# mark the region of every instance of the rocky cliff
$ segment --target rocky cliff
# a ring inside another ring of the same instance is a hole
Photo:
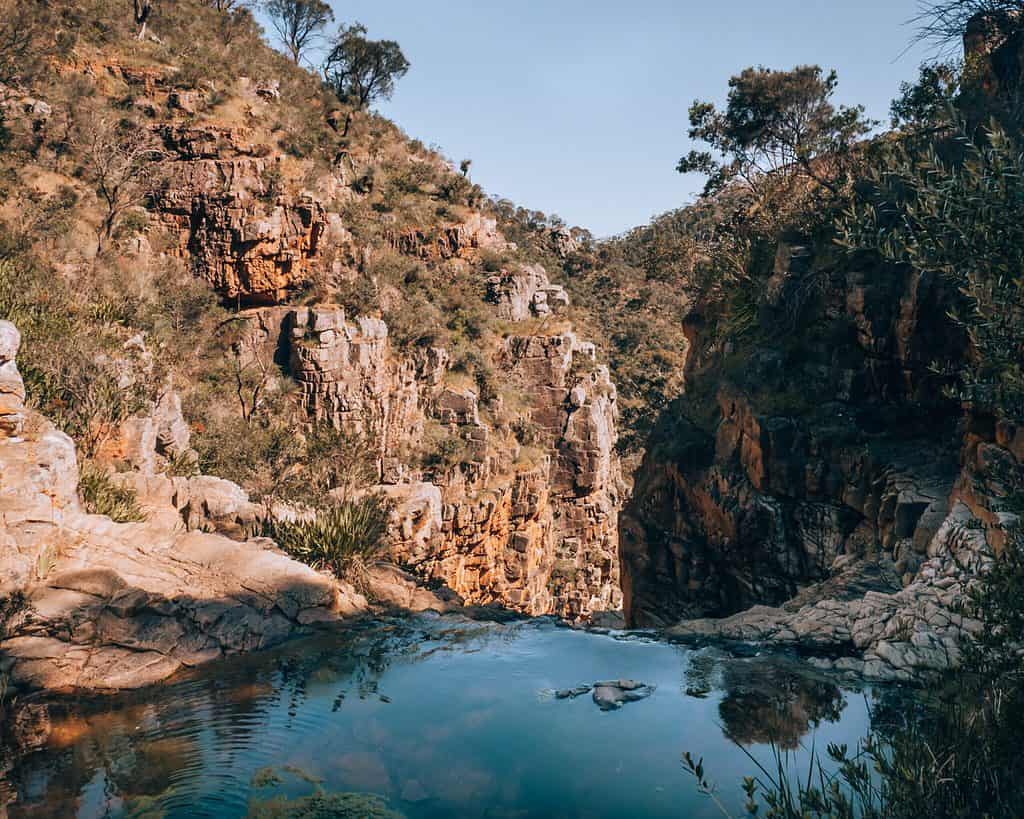
[[[800,332],[798,344],[765,338],[736,366],[709,352],[712,367],[695,366],[689,377],[693,397],[683,396],[664,416],[637,477],[636,492],[623,516],[622,557],[627,616],[636,625],[671,625],[679,636],[774,640],[845,658],[839,664],[881,677],[904,677],[956,663],[960,633],[972,626],[952,611],[965,587],[990,562],[998,547],[997,488],[990,465],[1003,459],[1018,463],[1013,430],[997,431],[992,421],[964,415],[957,403],[944,397],[944,373],[969,350],[962,332],[947,316],[952,294],[941,279],[882,265],[868,258],[842,259],[809,244],[781,244],[759,321],[762,327],[785,321],[786,296],[812,284],[820,293],[815,330]],[[706,350],[699,304],[688,319],[696,358]],[[716,401],[710,427],[693,421],[702,389]]]
[[[297,409],[296,439],[313,427],[328,426],[364,444],[375,464],[376,481],[360,490],[387,495],[394,504],[389,558],[425,583],[446,585],[468,603],[500,604],[528,614],[557,614],[574,619],[620,609],[617,519],[621,500],[616,391],[594,348],[573,333],[568,294],[505,240],[495,220],[469,198],[454,201],[447,188],[466,181],[439,156],[411,144],[388,123],[365,115],[345,139],[335,132],[337,105],[324,105],[322,95],[294,101],[280,91],[282,80],[316,86],[304,73],[274,81],[239,77],[216,89],[203,85],[184,90],[178,70],[164,65],[126,68],[122,58],[87,50],[61,65],[64,82],[89,81],[102,105],[113,99],[128,107],[154,159],[149,189],[133,210],[133,235],[120,238],[118,248],[136,269],[158,278],[164,270],[184,267],[212,290],[228,313],[223,325],[239,329],[230,351],[203,337],[195,342],[208,358],[185,377],[187,419],[199,430],[228,413],[224,403],[195,397],[196,385],[227,357],[239,380],[256,371],[266,382],[278,378],[289,398],[274,405],[280,419],[263,418],[264,425],[289,422]],[[95,457],[129,472],[119,480],[174,503],[188,526],[211,526],[238,539],[254,532],[259,512],[246,497],[206,476],[201,490],[177,477],[165,485],[153,475],[182,453],[149,410],[121,424]],[[320,144],[300,151],[288,147],[297,136],[282,123],[302,116],[303,138]],[[43,143],[58,121],[74,115],[57,105],[39,127]],[[165,439],[157,463],[146,460],[158,435]],[[394,313],[404,320],[402,340],[394,340]]]
[[[526,398],[522,411],[514,416],[503,415],[501,404],[483,409],[477,387],[452,385],[448,351],[434,346],[405,353],[392,347],[385,322],[364,316],[350,321],[341,307],[322,306],[302,309],[271,308],[246,314],[251,330],[244,347],[278,355],[300,387],[299,400],[309,418],[361,436],[374,447],[380,485],[366,489],[386,494],[395,504],[390,557],[426,581],[444,583],[469,603],[498,603],[534,615],[554,613],[574,619],[620,608],[617,550],[617,517],[621,478],[615,453],[616,395],[605,368],[597,366],[593,346],[579,341],[571,332],[548,336],[507,336],[491,354]],[[426,430],[440,430],[459,448],[460,462],[444,468],[424,467],[421,457]],[[529,426],[530,444],[521,443],[510,425],[517,420]]]
[[[141,687],[162,680],[177,671],[229,654],[267,648],[318,624],[335,623],[366,610],[366,601],[353,589],[288,558],[266,540],[240,541],[186,526],[175,500],[187,492],[194,501],[203,494],[210,499],[203,507],[213,515],[202,528],[212,530],[218,522],[227,525],[231,510],[217,509],[203,478],[173,486],[169,479],[153,476],[155,489],[147,494],[147,521],[121,524],[84,512],[78,495],[79,471],[74,443],[45,419],[19,405],[23,391],[15,360],[20,340],[15,326],[0,320],[0,370],[3,374],[5,423],[0,436],[0,592],[5,596],[16,590],[27,594],[28,606],[0,647],[4,667],[16,686],[57,690],[110,690]]]

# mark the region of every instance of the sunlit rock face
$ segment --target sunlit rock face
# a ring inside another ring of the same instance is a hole
[[[16,425],[6,424],[0,447],[0,597],[21,591],[29,605],[13,624],[0,650],[15,686],[56,690],[115,690],[142,687],[164,679],[177,671],[229,654],[270,647],[316,623],[335,622],[365,610],[367,602],[350,587],[285,556],[268,541],[246,540],[247,532],[231,530],[253,507],[238,486],[215,478],[171,479],[143,471],[129,473],[147,507],[148,520],[138,523],[116,523],[104,516],[85,514],[79,499],[79,468],[74,442],[39,415],[29,413]],[[0,350],[5,385],[14,385],[19,337],[11,325],[0,321]],[[174,417],[174,401],[157,415],[165,421]],[[187,435],[178,429],[178,443],[187,447]],[[225,530],[236,535],[235,541],[214,530]],[[166,424],[171,441],[176,424]]]
[[[17,367],[16,356],[20,347],[21,337],[17,328],[8,321],[0,321],[0,437],[14,437],[22,433],[25,417],[25,386]]]
[[[495,355],[494,364],[525,401],[522,418],[529,431],[529,443],[521,443],[491,405],[481,401],[476,387],[458,383],[449,377],[449,354],[442,348],[395,349],[381,319],[347,316],[339,307],[317,306],[303,309],[267,308],[247,312],[249,335],[241,344],[243,353],[277,360],[299,384],[298,400],[310,419],[364,436],[378,461],[379,491],[395,501],[389,538],[392,559],[425,581],[442,582],[468,603],[496,604],[534,615],[557,614],[575,619],[621,608],[617,526],[621,495],[620,467],[616,453],[617,396],[606,369],[595,364],[594,345],[579,341],[573,333],[508,337]],[[458,443],[461,462],[445,469],[423,467],[424,435],[439,428]]]

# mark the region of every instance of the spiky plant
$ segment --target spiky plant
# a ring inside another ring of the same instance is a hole
[[[91,514],[104,515],[119,523],[141,522],[146,520],[146,515],[139,504],[137,494],[130,488],[117,484],[106,470],[88,462],[82,469],[79,484],[79,490],[87,511]]]
[[[368,567],[383,548],[391,506],[383,496],[371,494],[355,500],[346,500],[318,512],[315,517],[293,521],[270,521],[265,525],[264,534],[275,540],[285,552],[317,569],[328,569],[338,577],[352,582],[364,591],[368,582]]]

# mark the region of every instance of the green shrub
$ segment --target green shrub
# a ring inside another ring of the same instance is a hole
[[[1018,419],[1024,418],[1024,318],[1020,315],[1024,285],[1020,272],[1024,266],[1024,157],[1015,138],[998,128],[988,133],[981,147],[964,140],[965,159],[959,165],[943,161],[934,148],[918,156],[913,150],[896,150],[873,175],[877,200],[852,208],[846,218],[841,243],[851,251],[868,248],[892,263],[907,264],[923,276],[938,275],[956,287],[962,297],[950,314],[967,336],[977,358],[968,356],[962,365],[937,364],[944,371],[952,369],[959,382],[952,396],[981,410],[999,412]]]
[[[265,525],[264,534],[277,542],[280,547],[289,554],[316,569],[328,569],[341,579],[346,579],[365,590],[367,567],[383,548],[391,506],[383,496],[370,494],[353,501],[347,500],[320,511],[311,520],[283,521],[270,521]]]
[[[468,445],[466,440],[442,426],[434,422],[429,424],[423,436],[423,443],[424,447],[421,462],[423,468],[437,475],[442,475],[465,462],[468,455]]]
[[[139,505],[137,495],[132,489],[117,484],[106,470],[93,464],[86,463],[82,468],[79,485],[79,490],[87,511],[91,514],[104,515],[119,523],[141,522],[146,520],[146,516]]]

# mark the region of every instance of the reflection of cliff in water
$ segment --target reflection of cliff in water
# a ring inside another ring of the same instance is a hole
[[[219,675],[206,674],[158,689],[123,695],[113,700],[24,702],[14,707],[6,719],[0,751],[0,816],[6,801],[11,817],[73,816],[86,806],[88,815],[144,811],[149,802],[159,796],[162,805],[187,809],[192,795],[188,784],[200,779],[211,757],[224,761],[269,740],[286,744],[290,723],[268,733],[267,726],[272,709],[286,702],[288,721],[299,721],[311,688],[334,687],[332,709],[342,708],[347,697],[378,698],[378,679],[394,663],[420,661],[437,651],[467,649],[467,643],[495,637],[495,632],[474,624],[426,633],[413,622],[393,621],[288,648],[286,652],[241,657],[223,664]],[[174,783],[183,783],[176,793]]]
[[[761,658],[749,660],[724,657],[713,652],[704,652],[694,657],[687,671],[688,693],[699,695],[714,689],[721,689],[725,694],[718,708],[725,736],[741,745],[774,744],[784,750],[796,750],[804,736],[823,722],[838,722],[846,705],[845,697],[837,685],[804,666],[783,658]]]
[[[678,769],[679,742],[696,731],[706,738],[706,753],[720,762],[740,753],[733,743],[775,742],[793,748],[814,725],[836,718],[841,726],[829,736],[852,745],[860,740],[865,706],[854,696],[845,712],[839,688],[807,666],[778,657],[734,657],[713,649],[695,650],[637,635],[601,636],[558,627],[547,619],[501,624],[472,622],[460,616],[421,616],[378,621],[291,645],[271,654],[232,658],[160,687],[104,700],[25,700],[0,729],[8,734],[7,756],[0,756],[0,781],[6,775],[9,818],[67,816],[87,819],[156,816],[176,817],[270,815],[328,801],[337,812],[356,804],[360,817],[401,812],[415,819],[461,816],[525,816],[565,815],[568,819],[617,819],[623,815],[656,816],[699,815],[698,797]],[[550,696],[559,685],[628,677],[653,685],[655,694],[617,713],[601,713],[586,696],[565,702]]]

